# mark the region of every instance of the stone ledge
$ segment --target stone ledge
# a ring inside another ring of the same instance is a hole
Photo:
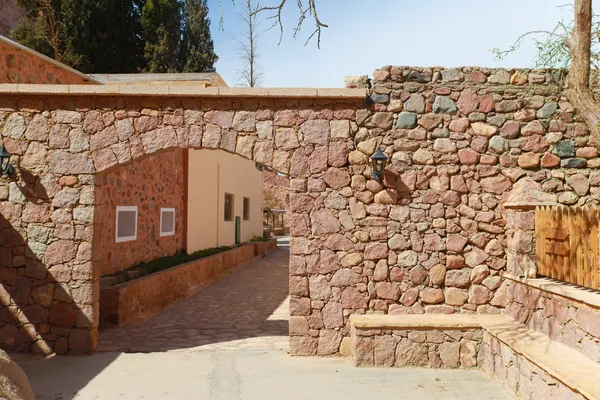
[[[244,98],[248,97],[267,98],[311,98],[334,99],[364,99],[367,95],[367,89],[327,89],[305,88],[244,88],[222,87],[202,87],[171,85],[59,85],[11,84],[0,84],[0,94],[47,95],[57,94],[64,95],[129,96],[179,96],[210,97],[235,97]]]
[[[600,399],[600,387],[597,383],[600,372],[600,365],[589,359],[575,350],[553,340],[541,333],[533,330],[505,315],[471,315],[453,314],[448,315],[420,314],[416,315],[350,315],[350,322],[352,329],[352,347],[350,352],[356,366],[367,365],[364,361],[374,361],[361,352],[373,350],[372,345],[365,344],[358,335],[364,334],[375,337],[380,336],[384,330],[425,330],[482,329],[484,333],[488,334],[508,346],[511,350],[525,358],[574,392],[579,393],[589,399]]]
[[[595,308],[600,308],[600,291],[589,289],[564,282],[559,281],[548,278],[521,278],[508,273],[502,274],[503,278],[545,291],[554,294],[565,297],[571,300],[582,303]]]
[[[450,314],[428,314],[406,315],[385,315],[384,319],[382,315],[359,315],[355,314],[350,316],[350,322],[356,329],[397,329],[420,328],[459,329],[477,329],[488,324],[500,324],[508,322],[510,318],[499,315]]]
[[[538,206],[557,206],[560,204],[553,202],[520,202],[516,201],[514,202],[508,202],[503,204],[504,208],[506,209],[525,210],[523,211],[534,210]]]
[[[541,333],[527,328],[523,325],[516,322],[508,326],[499,325],[486,327],[485,331],[508,346],[515,352],[521,355],[559,381],[571,389],[590,399],[600,399],[600,387],[597,380],[600,376],[600,365],[594,362],[571,348],[552,340],[547,336]]]

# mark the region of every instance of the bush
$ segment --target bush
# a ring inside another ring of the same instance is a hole
[[[264,236],[260,236],[254,235],[253,236],[250,241],[253,242],[265,242],[269,240],[270,239]]]
[[[152,273],[164,270],[182,264],[222,252],[230,249],[232,247],[222,246],[220,247],[210,248],[201,250],[188,254],[184,251],[173,255],[164,257],[147,262],[143,262],[133,267],[142,270],[147,271],[147,273]]]

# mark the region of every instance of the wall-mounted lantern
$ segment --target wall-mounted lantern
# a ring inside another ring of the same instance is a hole
[[[376,153],[373,154],[371,158],[372,162],[372,167],[373,171],[372,176],[376,181],[380,181],[383,175],[388,158],[383,151],[379,148]]]
[[[10,165],[9,161],[12,154],[11,154],[7,151],[6,150],[4,145],[3,145],[1,146],[0,147],[0,177],[3,175],[12,176],[14,173],[14,169],[12,165]]]

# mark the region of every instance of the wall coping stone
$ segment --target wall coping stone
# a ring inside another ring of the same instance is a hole
[[[509,273],[503,273],[502,277],[512,281],[524,284],[528,286],[532,287],[573,300],[595,308],[600,308],[600,292],[592,289],[588,289],[564,282],[553,280],[549,278],[521,278]]]
[[[503,205],[505,209],[526,210],[524,211],[530,210],[534,210],[538,206],[557,206],[561,204],[554,202],[522,202],[516,201],[514,202],[508,202]]]
[[[462,314],[436,314],[394,315],[385,315],[384,319],[382,315],[360,315],[354,314],[350,316],[350,322],[356,329],[389,329],[428,328],[459,329],[479,329],[483,325],[504,323],[511,319],[502,315],[484,315]]]
[[[323,88],[246,88],[224,87],[205,87],[171,85],[167,84],[161,85],[79,85],[27,84],[0,84],[0,94],[47,95],[65,95],[128,96],[186,96],[209,97],[233,97],[282,98],[321,98],[364,99],[367,95],[367,89]]]

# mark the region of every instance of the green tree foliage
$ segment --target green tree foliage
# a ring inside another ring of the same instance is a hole
[[[84,72],[91,73],[165,72],[205,72],[214,71],[214,64],[217,59],[211,37],[206,0],[15,0],[26,12],[26,16],[10,35],[18,42]]]
[[[182,72],[215,72],[214,64],[219,59],[214,51],[214,45],[210,33],[210,20],[208,17],[208,11],[207,0],[185,0],[183,9],[182,32],[182,40],[179,57],[180,68]]]

